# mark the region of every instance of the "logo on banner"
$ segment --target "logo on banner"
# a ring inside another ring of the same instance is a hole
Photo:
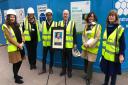
[[[121,24],[126,28],[128,28],[128,23],[127,25],[128,20],[128,16],[127,18],[128,12],[128,0],[117,0],[119,1],[115,2],[115,8],[117,9],[117,13],[118,13]]]
[[[124,16],[128,15],[128,0],[119,0],[115,3],[115,7],[118,11],[118,15],[126,15]]]

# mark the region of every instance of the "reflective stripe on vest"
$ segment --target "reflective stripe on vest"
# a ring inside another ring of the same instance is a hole
[[[124,32],[124,28],[123,28],[120,26],[118,26],[109,36],[107,40],[107,34],[106,30],[105,30],[103,38],[103,43],[102,50],[102,54],[106,60],[113,62],[115,61],[115,54],[118,54],[119,52],[119,42],[118,42],[120,38],[121,37],[123,32]],[[116,35],[117,37],[117,43],[116,40]]]
[[[31,39],[29,31],[31,30],[31,26],[29,22],[28,24],[28,17],[26,17],[24,21],[25,29],[24,31],[25,41],[31,41]],[[36,26],[38,39],[38,43],[41,39],[40,38],[40,34],[38,24],[37,20],[36,22]]]
[[[74,22],[73,21],[69,21],[69,22],[66,29],[66,45],[65,43],[66,46],[64,47],[69,48],[73,48],[73,34]],[[64,21],[60,21],[59,24],[59,26],[64,27]]]
[[[13,52],[17,51],[18,48],[14,45],[9,42],[5,36],[6,40],[6,44],[8,45],[7,48],[8,52]],[[17,42],[17,40],[14,32],[12,28],[10,27],[8,28],[4,23],[2,26],[2,30],[4,30],[4,28],[7,28],[13,40]]]
[[[84,44],[83,46],[82,44],[82,50],[85,50],[91,53],[96,54],[98,53],[98,49],[100,44],[100,39],[99,39],[95,47],[93,48],[85,48]],[[88,39],[94,38],[96,35],[97,30],[100,29],[101,31],[101,26],[98,24],[94,26],[91,31],[93,32],[89,34],[87,34]],[[86,31],[83,32],[86,33]]]
[[[51,46],[51,33],[52,27],[57,27],[57,22],[54,22],[53,20],[51,27],[50,26],[49,30],[47,30],[46,21],[45,21],[41,24],[43,25],[42,30],[42,34],[43,46]]]

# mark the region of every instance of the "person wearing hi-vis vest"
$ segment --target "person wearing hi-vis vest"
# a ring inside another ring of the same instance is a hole
[[[64,10],[63,13],[63,20],[61,21],[59,21],[58,26],[63,27],[64,27],[65,32],[64,35],[64,44],[65,42],[64,48],[62,52],[62,70],[60,74],[60,76],[66,75],[66,71],[67,73],[67,75],[70,79],[72,76],[72,49],[75,48],[76,48],[77,40],[76,30],[75,23],[74,21],[69,20],[69,11],[68,10]]]
[[[117,85],[116,84],[116,79],[118,74],[121,74],[121,63],[123,63],[124,59],[125,44],[124,29],[120,24],[119,21],[118,15],[116,11],[115,10],[111,10],[108,15],[107,19],[106,20],[106,27],[105,31],[103,35],[102,48],[102,60],[101,58],[100,66],[102,71],[105,75],[105,77],[104,84],[101,85]],[[111,79],[111,80],[110,84],[109,83],[110,77]]]
[[[3,30],[6,41],[8,54],[9,58],[9,62],[13,64],[13,71],[15,82],[15,83],[20,84],[24,83],[22,79],[23,79],[23,77],[18,75],[18,73],[22,63],[22,61],[25,55],[23,48],[24,39],[22,31],[22,28],[19,28],[22,26],[20,26],[18,22],[17,24],[16,18],[17,20],[16,15],[16,14],[15,10],[11,9],[9,9],[8,11],[7,9],[7,14],[5,22],[2,26],[2,30]]]
[[[40,38],[39,27],[38,22],[35,16],[34,15],[34,9],[31,7],[29,7],[27,11],[27,15],[28,14],[24,20],[22,28],[25,36],[25,44],[27,49],[28,59],[30,66],[30,70],[36,69],[36,65],[37,51],[37,45],[40,40]]]
[[[49,72],[51,74],[53,74],[53,69],[52,69],[54,62],[54,51],[51,46],[51,32],[53,28],[53,27],[57,27],[57,22],[53,21],[52,17],[53,13],[51,9],[46,9],[45,13],[46,17],[46,21],[43,21],[42,24],[42,30],[41,28],[42,32],[42,39],[43,43],[42,41],[43,45],[43,53],[42,66],[42,70],[39,74],[39,75],[45,73],[46,73],[46,60],[48,52],[49,50],[50,57]]]
[[[86,23],[85,26],[82,36],[82,43],[83,41],[82,50],[82,58],[84,58],[84,70],[86,74],[84,77],[84,78],[86,81],[86,85],[90,85],[91,82],[90,81],[92,80],[93,68],[93,64],[96,60],[97,55],[98,51],[98,48],[100,44],[100,39],[101,29],[102,29],[100,24],[97,23],[97,19],[95,14],[92,12],[90,12],[87,16],[85,20]]]

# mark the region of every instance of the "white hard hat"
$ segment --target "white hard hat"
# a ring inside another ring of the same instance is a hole
[[[34,15],[34,9],[31,7],[29,7],[27,11],[28,15],[29,14],[33,13]]]
[[[45,14],[50,13],[54,14],[53,13],[51,9],[50,9],[46,9]]]
[[[78,57],[82,55],[81,54],[77,48],[73,48],[72,50],[72,54],[74,57]]]
[[[16,15],[16,13],[14,9],[8,9],[7,11],[7,15],[12,14],[12,15]]]

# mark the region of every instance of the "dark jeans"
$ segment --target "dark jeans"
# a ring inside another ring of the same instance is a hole
[[[27,41],[25,42],[26,46],[28,55],[28,58],[30,66],[31,66],[35,65],[34,66],[36,65],[37,51],[37,42]]]
[[[46,60],[48,52],[49,50],[50,54],[50,62],[49,67],[52,68],[53,67],[54,59],[54,50],[49,46],[47,47],[43,47],[43,61],[42,59],[43,65],[43,69],[46,69]]]
[[[105,74],[105,80],[104,81],[105,85],[108,85],[110,77],[111,77],[111,81],[110,85],[116,85],[116,81],[117,75],[116,74],[114,75],[110,75],[112,76]]]
[[[68,72],[72,72],[72,49],[68,48],[67,48],[63,50],[62,55],[62,71],[63,69],[66,73],[66,67]]]

